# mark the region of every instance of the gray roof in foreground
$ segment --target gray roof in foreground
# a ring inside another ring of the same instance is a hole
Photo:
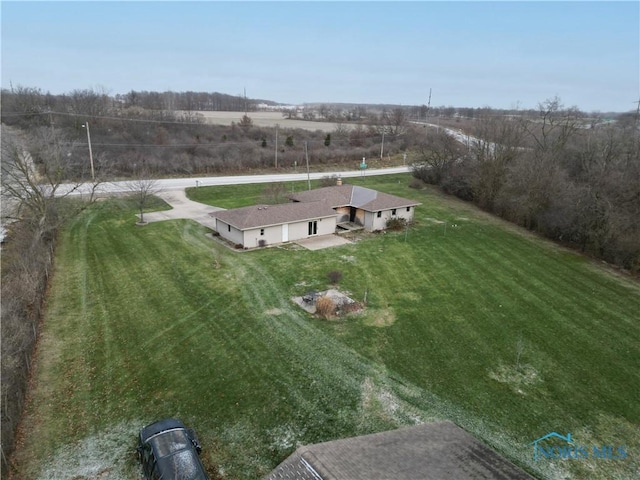
[[[435,422],[374,434],[300,447],[274,470],[265,480],[429,480],[534,480],[529,475],[451,422]]]

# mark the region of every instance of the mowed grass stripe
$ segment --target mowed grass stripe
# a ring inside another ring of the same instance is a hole
[[[538,344],[542,343],[545,347],[547,354],[553,353],[553,357],[559,361],[550,368],[561,368],[569,371],[573,370],[577,375],[585,374],[585,370],[592,370],[599,367],[591,363],[587,365],[575,363],[575,355],[571,352],[571,348],[553,351],[549,342],[544,342],[545,338],[550,339],[564,338],[569,345],[577,346],[583,340],[576,332],[578,326],[571,314],[568,320],[561,310],[549,310],[556,302],[560,303],[567,300],[552,290],[541,293],[536,288],[531,288],[526,284],[516,287],[512,285],[505,279],[489,275],[484,277],[484,286],[499,292],[505,292],[510,285],[513,289],[509,294],[509,298],[498,299],[504,308],[506,315],[495,314],[501,319],[493,325],[489,325],[493,332],[492,336],[503,336],[509,338],[518,338],[519,331],[525,341],[529,344],[527,350],[532,350],[531,341],[535,342],[533,348]],[[532,318],[542,318],[532,332],[527,317],[511,318],[509,312],[530,311]],[[611,400],[611,392],[604,390],[608,395],[598,395],[590,385],[590,392],[582,392],[597,398],[605,404]],[[594,358],[603,358],[603,353],[595,347]],[[531,359],[531,351],[525,352],[524,359]],[[536,335],[536,330],[544,331],[544,335]],[[577,382],[565,380],[562,381],[573,385]],[[472,259],[466,259],[465,264],[471,264]],[[507,301],[514,297],[516,303]],[[562,353],[569,351],[568,356]],[[468,344],[469,348],[476,345]],[[494,351],[494,356],[500,352]],[[462,253],[463,249],[457,252]]]

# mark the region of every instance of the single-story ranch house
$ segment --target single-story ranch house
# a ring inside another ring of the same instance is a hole
[[[369,231],[382,230],[386,228],[387,221],[392,218],[404,219],[409,222],[413,220],[415,207],[421,203],[359,186],[337,184],[339,185],[321,188],[289,195],[291,203],[271,205],[258,205],[215,212],[210,215],[216,219],[216,230],[222,237],[235,244],[250,248],[304,239],[312,236],[334,234],[340,224],[354,224]]]

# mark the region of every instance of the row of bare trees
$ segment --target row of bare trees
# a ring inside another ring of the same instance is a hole
[[[248,99],[239,95],[231,95],[215,92],[172,92],[138,91],[132,90],[125,94],[117,94],[112,96],[103,88],[77,89],[64,94],[55,95],[48,92],[43,92],[38,88],[18,86],[14,88],[2,90],[3,110],[6,112],[23,114],[49,112],[63,112],[95,116],[105,116],[114,110],[133,107],[149,110],[182,111],[252,111],[256,109],[257,103],[275,103],[263,100]]]
[[[154,110],[210,111],[255,111],[257,103],[275,104],[264,100],[247,99],[241,95],[231,95],[215,92],[172,92],[136,91],[132,90],[125,95],[115,95],[114,99],[116,103],[124,107],[137,107]]]
[[[69,176],[69,161],[60,145],[51,138],[51,130],[38,127],[28,134],[3,125],[1,137],[2,222],[8,233],[2,249],[1,316],[1,405],[1,430],[2,475],[7,473],[8,459],[13,447],[15,431],[24,404],[27,382],[31,368],[31,357],[38,334],[38,325],[53,259],[54,247],[58,229],[67,220],[93,200],[92,188],[82,200],[76,197],[72,201],[68,195],[73,188],[62,194],[58,191],[63,181]]]
[[[420,160],[412,167],[415,176],[429,183],[441,185],[444,190],[476,203],[483,208],[529,229],[635,272],[640,271],[640,134],[636,119],[630,116],[623,117],[617,122],[594,128],[582,121],[577,110],[563,108],[559,100],[555,98],[541,104],[536,116],[522,119],[492,117],[481,119],[466,146],[444,131],[429,134],[420,147]]]

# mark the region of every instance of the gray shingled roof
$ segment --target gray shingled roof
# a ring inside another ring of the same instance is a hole
[[[267,480],[302,479],[317,480],[506,480],[534,480],[528,474],[451,422],[434,422],[385,432],[312,445],[299,448],[264,479]]]
[[[286,223],[331,217],[335,217],[335,212],[327,203],[319,201],[304,203],[291,203],[271,205],[258,205],[214,212],[209,215],[216,218],[241,230],[245,230],[253,228],[259,228]]]
[[[359,186],[349,185],[341,185],[321,188],[289,195],[289,198],[297,202],[302,202],[325,201],[333,207],[350,206],[373,212],[381,210],[385,210],[419,205],[421,203],[415,201],[396,196]]]

